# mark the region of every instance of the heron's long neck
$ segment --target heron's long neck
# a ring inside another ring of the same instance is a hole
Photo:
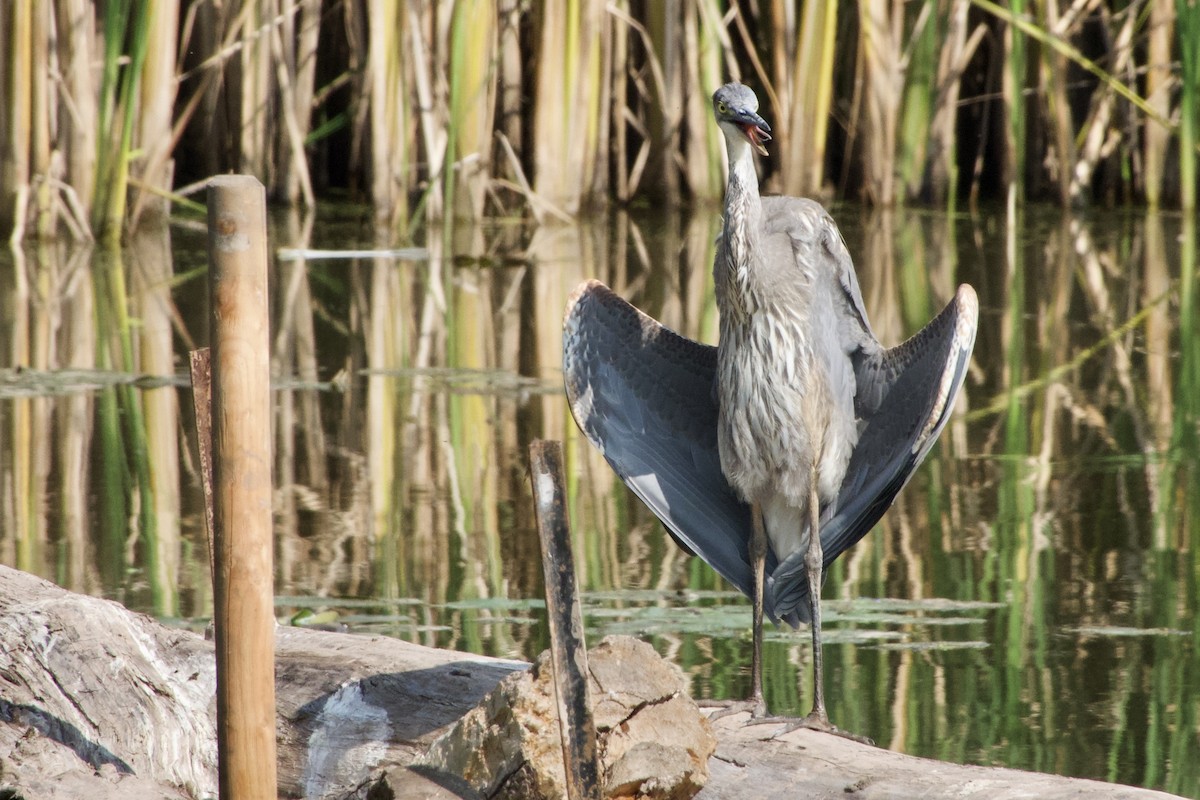
[[[743,308],[752,305],[749,294],[754,277],[753,268],[756,263],[759,235],[762,225],[762,206],[758,188],[758,180],[750,144],[740,137],[728,139],[729,177],[725,195],[724,218],[724,237],[728,273],[726,277],[728,289],[738,296],[732,300]]]

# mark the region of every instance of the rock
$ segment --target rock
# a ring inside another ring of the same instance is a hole
[[[688,695],[686,679],[679,668],[661,659],[649,644],[627,637],[608,637],[589,652],[590,688],[597,733],[605,798],[658,798],[680,800],[693,796],[707,781],[707,763],[717,744],[710,723]],[[433,744],[417,762],[431,769],[461,777],[486,798],[544,798],[554,800],[565,796],[565,774],[549,653],[543,653],[529,672],[507,676],[486,699]]]
[[[658,800],[684,800],[693,796],[701,789],[703,784],[696,782],[696,771],[691,761],[691,754],[684,748],[652,741],[639,741],[631,747],[614,763],[609,771],[605,796],[614,800],[624,800],[628,798],[654,798]]]
[[[481,796],[460,779],[446,774],[429,775],[411,767],[394,766],[384,770],[372,779],[365,782],[343,800],[482,800]]]

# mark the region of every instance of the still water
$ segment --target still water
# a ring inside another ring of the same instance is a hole
[[[966,763],[1003,765],[1138,784],[1200,798],[1199,543],[1200,321],[1196,318],[1196,225],[1170,214],[1067,217],[1040,208],[950,216],[917,211],[878,213],[843,206],[834,210],[855,259],[874,330],[890,346],[922,326],[964,281],[975,285],[982,305],[977,346],[958,411],[931,456],[874,532],[833,566],[827,585],[827,693],[832,720],[891,749]],[[527,477],[526,447],[536,437],[564,440],[575,541],[589,637],[620,631],[643,637],[688,672],[699,697],[743,697],[749,688],[749,604],[699,561],[685,557],[579,436],[560,389],[561,316],[568,294],[583,278],[598,277],[649,313],[688,336],[714,342],[717,324],[709,272],[718,213],[706,210],[615,215],[576,226],[534,228],[506,220],[442,237],[401,258],[275,259],[272,276],[277,604],[280,621],[337,626],[486,654],[530,659],[547,645],[540,564]],[[0,561],[184,625],[202,625],[212,606],[185,354],[208,340],[204,233],[192,222],[142,233],[121,253],[103,253],[60,243],[0,256]],[[776,713],[805,713],[810,702],[811,660],[808,631],[769,631],[765,652],[767,700]],[[362,248],[380,243],[363,209],[330,206],[313,218],[277,217],[272,248]]]

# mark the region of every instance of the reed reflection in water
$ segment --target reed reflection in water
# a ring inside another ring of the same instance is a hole
[[[882,342],[897,343],[931,316],[963,280],[977,286],[981,302],[980,332],[962,406],[930,458],[877,529],[830,570],[828,688],[833,719],[894,749],[970,763],[992,763],[1135,783],[1200,797],[1197,546],[1200,327],[1196,310],[1195,221],[1162,215],[1063,217],[1034,208],[955,217],[923,212],[869,213],[844,206],[834,210],[856,261],[870,317]],[[309,618],[443,647],[530,659],[548,643],[540,605],[542,578],[526,474],[526,446],[536,436],[565,440],[577,556],[590,636],[616,630],[641,635],[688,671],[700,696],[743,697],[749,681],[749,605],[701,563],[681,553],[575,430],[560,389],[561,316],[568,293],[584,278],[597,277],[678,332],[713,343],[717,325],[709,273],[718,214],[714,209],[532,228],[513,222],[431,236],[424,259],[276,260],[272,278],[277,587],[281,620]],[[203,233],[185,226],[149,228],[122,252],[75,251],[56,243],[3,256],[0,265],[0,560],[81,591],[115,598],[137,609],[198,624],[212,612],[188,392],[182,379],[187,349],[208,340]],[[765,651],[767,702],[779,711],[804,712],[810,653],[806,632],[771,631]],[[273,243],[280,247],[386,247],[351,208],[328,208],[317,219],[277,218]]]

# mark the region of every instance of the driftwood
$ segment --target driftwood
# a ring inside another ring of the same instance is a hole
[[[70,593],[32,576],[0,566],[0,795],[51,800],[85,797],[89,800],[214,797],[216,792],[215,687],[212,645],[194,633],[168,628],[110,602]],[[276,633],[277,732],[280,794],[291,797],[366,798],[446,798],[479,796],[453,777],[426,767],[408,768],[509,673],[527,668],[526,664],[431,649],[386,638],[281,628]],[[961,798],[1168,798],[1164,793],[1006,769],[962,766],[901,755],[822,734],[798,731],[764,742],[771,728],[742,726],[737,716],[713,722],[718,741],[699,800],[735,798],[876,798],[880,797]]]
[[[0,566],[0,787],[12,788],[27,799],[203,798],[216,796],[215,662],[212,644],[194,633],[169,628],[109,601],[73,594],[25,573]],[[393,639],[280,627],[276,634],[277,727],[279,790],[284,797],[344,797],[387,764],[408,764],[442,731],[482,699],[509,672],[526,669],[526,664],[427,648]]]

